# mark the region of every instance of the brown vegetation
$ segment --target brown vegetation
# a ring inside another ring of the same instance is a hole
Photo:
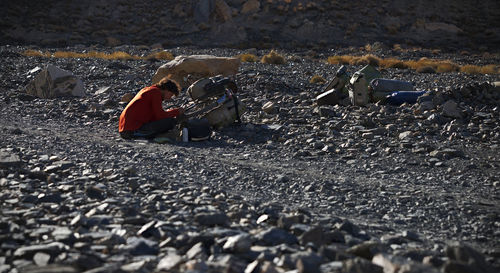
[[[326,79],[321,76],[317,75],[313,75],[315,76],[312,76],[309,82],[313,84],[323,84],[327,82]]]
[[[271,50],[269,54],[263,56],[261,60],[262,63],[271,64],[282,64],[286,63],[286,61],[284,57],[278,54],[275,50]]]
[[[471,65],[464,65],[462,66],[449,60],[441,60],[425,58],[422,58],[418,60],[412,60],[404,61],[393,58],[382,59],[370,54],[362,56],[354,56],[350,55],[332,56],[328,57],[327,62],[331,64],[358,65],[364,65],[368,64],[384,68],[396,68],[405,69],[409,68],[422,73],[434,73],[459,72],[475,74],[500,74],[500,66],[491,64],[483,66]]]
[[[258,60],[257,56],[256,56],[252,54],[242,54],[237,57],[239,58],[241,62],[257,62]]]
[[[58,58],[93,58],[113,60],[128,60],[133,59],[137,60],[142,59],[151,59],[172,60],[173,56],[170,52],[164,51],[155,52],[145,56],[129,55],[131,54],[121,51],[117,51],[112,53],[108,53],[93,51],[81,53],[68,51],[57,51],[53,53],[47,52],[43,52],[35,50],[27,50],[22,53],[22,55],[35,57]]]

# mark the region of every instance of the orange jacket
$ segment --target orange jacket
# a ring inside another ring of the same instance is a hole
[[[139,91],[133,99],[129,103],[120,115],[119,124],[119,132],[138,130],[143,124],[154,121],[166,118],[172,118],[179,115],[179,109],[177,108],[164,111],[162,105],[162,97],[160,89],[156,85],[146,87]]]

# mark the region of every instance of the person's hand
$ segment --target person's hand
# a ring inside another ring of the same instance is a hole
[[[185,113],[185,109],[183,107],[179,107],[179,112],[181,115]]]

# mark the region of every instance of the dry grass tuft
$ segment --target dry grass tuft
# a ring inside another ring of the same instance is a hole
[[[23,55],[31,57],[50,57],[51,55],[51,54],[47,52],[43,53],[41,51],[33,50],[26,50],[21,54]]]
[[[263,56],[261,60],[262,63],[273,64],[285,64],[286,60],[285,59],[283,56],[278,54],[275,50],[270,50],[272,51],[268,54]]]
[[[317,75],[316,75],[312,76],[312,77],[309,82],[312,84],[322,84],[326,83],[326,79],[321,76]]]
[[[460,67],[460,66],[450,61],[444,61],[442,62],[437,62],[437,66],[436,70],[438,73],[442,73],[455,72],[459,71]]]
[[[407,67],[409,66],[402,61],[394,58],[386,58],[388,59],[384,59],[380,60],[380,62],[379,66],[385,68],[392,68],[405,69],[409,68]]]
[[[381,59],[373,55],[370,54],[362,56],[354,56],[348,55],[332,56],[328,57],[327,62],[330,64],[335,64],[364,65],[368,64],[385,68],[413,69],[420,73],[438,73],[461,72],[473,74],[500,74],[500,66],[492,64],[483,66],[469,65],[461,66],[449,60],[440,60],[425,58],[425,57],[418,60],[412,60],[404,61],[394,58]]]
[[[254,54],[250,54],[246,53],[248,54],[242,54],[237,57],[239,58],[241,62],[257,62],[258,60],[257,56],[253,55]]]
[[[153,53],[152,53],[143,58],[148,59],[166,60],[170,60],[169,61],[174,59],[174,57],[172,53],[165,51],[161,51]]]
[[[57,51],[52,54],[48,52],[43,53],[39,51],[33,50],[27,50],[22,53],[25,56],[30,56],[51,58],[91,58],[96,59],[119,60],[144,60],[153,58],[157,59],[166,60],[172,60],[173,56],[170,52],[162,51],[153,53],[145,57],[134,55],[121,51],[117,51],[112,53],[108,53],[93,51],[81,53],[68,51]]]
[[[351,62],[355,57],[353,56],[346,55],[342,55],[340,56],[332,56],[328,57],[328,58],[327,62],[330,64],[350,64]]]
[[[370,54],[355,58],[351,61],[352,66],[353,65],[367,65],[369,64],[373,66],[379,66],[380,62],[380,58],[377,57],[371,54]]]
[[[421,73],[436,73],[436,70],[431,66],[421,66],[416,69],[416,72]]]
[[[484,74],[500,74],[500,66],[496,65],[486,65],[482,67],[481,68],[481,73]]]
[[[480,74],[481,72],[480,67],[475,65],[465,65],[460,68],[460,72],[472,74]]]

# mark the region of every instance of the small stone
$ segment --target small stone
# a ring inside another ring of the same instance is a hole
[[[365,272],[378,273],[382,273],[384,272],[383,268],[365,259],[361,258],[353,258],[355,259],[350,259],[344,262],[343,271],[341,272],[352,273]]]
[[[274,103],[270,101],[266,102],[262,107],[262,111],[264,111],[266,113],[270,114],[275,113],[277,109],[276,108]]]
[[[288,244],[293,244],[297,243],[297,238],[293,235],[286,231],[282,229],[274,227],[273,227],[259,233],[255,236],[263,245],[267,245],[269,246],[281,244],[283,243]]]
[[[399,134],[399,139],[402,140],[406,139],[410,137],[411,137],[412,133],[411,131],[406,131]]]
[[[95,186],[87,186],[85,192],[88,197],[93,199],[104,200],[105,198],[105,191],[102,189]]]
[[[229,221],[229,219],[226,214],[222,213],[200,213],[196,215],[195,216],[195,221],[199,224],[205,226],[214,226],[218,225],[225,226]]]
[[[247,234],[240,234],[233,236],[229,237],[223,247],[223,249],[230,252],[239,253],[244,253],[250,250],[252,243],[251,237]]]
[[[157,266],[156,270],[159,271],[169,271],[174,269],[183,261],[182,257],[176,254],[172,253],[170,253],[161,259]]]
[[[454,118],[461,118],[462,116],[459,110],[458,111],[458,106],[456,102],[452,100],[449,100],[443,104],[442,115],[447,117]]]
[[[299,238],[300,244],[303,245],[307,245],[308,243],[312,243],[317,247],[318,247],[329,242],[326,241],[326,236],[324,232],[323,231],[322,227],[318,226],[311,228],[302,234]]]
[[[48,254],[42,252],[38,252],[33,256],[33,260],[36,265],[41,266],[46,266],[49,262],[51,258],[52,257]]]
[[[19,156],[13,153],[2,149],[1,151],[0,149],[0,167],[16,167],[20,165],[22,163]]]

